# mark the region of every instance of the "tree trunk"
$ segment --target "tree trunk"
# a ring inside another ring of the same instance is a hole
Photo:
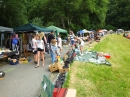
[[[65,27],[64,18],[61,18],[61,22],[64,29],[65,29]]]

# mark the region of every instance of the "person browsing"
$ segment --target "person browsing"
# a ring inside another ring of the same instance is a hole
[[[34,63],[37,64],[37,39],[36,41],[37,37],[36,35],[33,35],[32,42],[32,48],[34,56]]]
[[[40,54],[42,58],[42,66],[44,66],[44,58],[45,48],[44,43],[42,39],[42,37],[39,33],[37,36],[37,51],[38,49],[37,55],[38,59],[37,57],[38,61],[37,66],[35,66],[35,68],[39,67],[40,61]]]

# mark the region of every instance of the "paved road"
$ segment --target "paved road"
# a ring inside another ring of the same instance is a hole
[[[45,74],[49,79],[50,77],[51,81],[54,81],[55,76],[54,78],[54,76],[58,73],[51,73],[48,68],[48,66],[51,62],[51,58],[50,55],[45,55],[46,57],[45,61],[45,65],[44,67],[40,66],[39,68],[34,68],[35,66],[36,65],[32,62],[27,63],[29,64],[25,64],[11,65],[7,64],[0,66],[0,71],[4,71],[6,74],[3,80],[0,80],[0,97],[39,97],[41,89],[41,82],[43,79],[43,75]],[[63,57],[68,50],[70,48],[65,46],[64,45],[63,50],[61,56]],[[28,57],[31,58],[32,58],[32,56]]]

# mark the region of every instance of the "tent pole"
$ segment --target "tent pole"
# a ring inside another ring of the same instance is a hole
[[[2,33],[1,35],[1,49],[2,47]]]
[[[22,47],[23,48],[22,42],[23,40],[22,39],[22,35],[20,35],[20,52],[22,57],[22,49],[23,51]],[[23,33],[22,32],[22,34],[23,34]]]

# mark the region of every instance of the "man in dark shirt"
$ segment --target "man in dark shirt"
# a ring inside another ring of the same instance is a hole
[[[50,35],[48,36],[49,49],[50,49],[50,44],[52,39],[55,39],[55,37],[54,37],[54,31],[51,31]],[[49,51],[48,53],[50,53]],[[50,51],[50,50],[49,50]]]
[[[51,40],[56,38],[54,36],[54,31],[51,31],[50,35],[48,37],[48,41],[50,45]]]

